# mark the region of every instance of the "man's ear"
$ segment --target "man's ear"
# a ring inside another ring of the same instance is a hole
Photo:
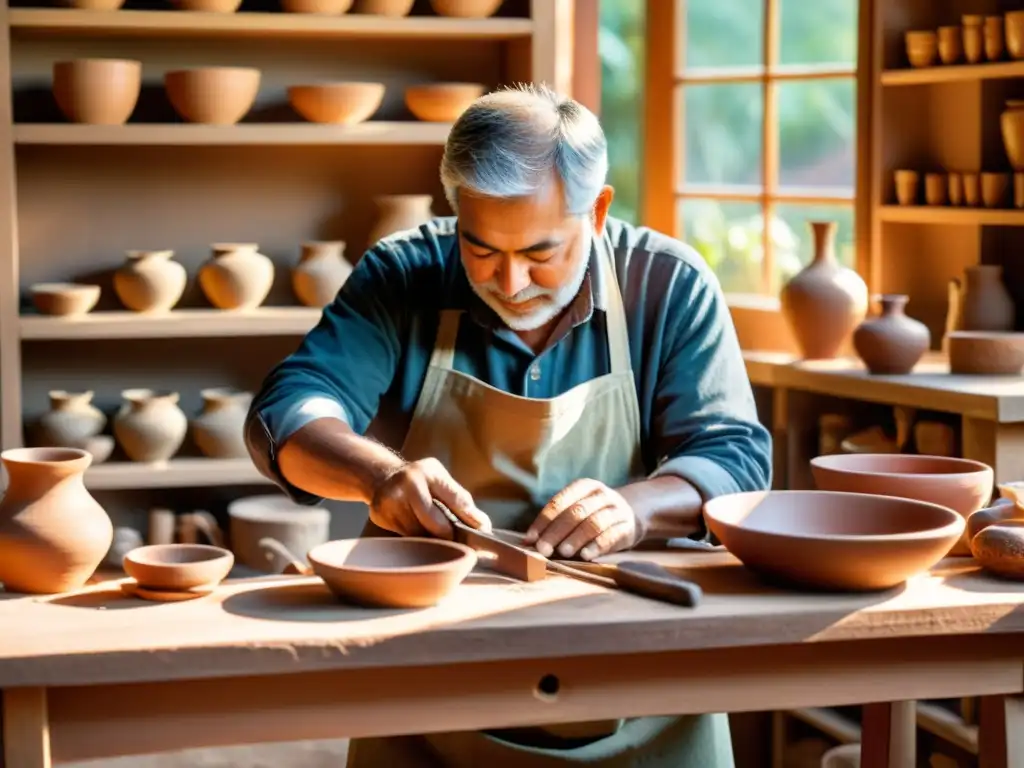
[[[605,224],[611,204],[614,198],[614,191],[613,187],[605,184],[602,188],[596,200],[592,210],[592,223],[596,232],[601,232]]]

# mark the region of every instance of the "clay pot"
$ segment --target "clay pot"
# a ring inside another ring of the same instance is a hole
[[[434,215],[431,209],[432,199],[430,195],[383,195],[373,198],[379,211],[369,236],[369,242],[371,246],[381,239],[391,234],[415,228],[432,219]]]
[[[288,98],[292,108],[308,121],[325,124],[355,124],[363,122],[370,118],[381,105],[385,92],[384,83],[358,82],[331,83],[289,86],[288,91]]]
[[[980,181],[979,173],[969,172],[963,172],[962,179],[965,205],[972,207],[976,207],[981,203]]]
[[[953,64],[958,62],[963,54],[963,40],[960,26],[943,26],[938,28],[937,35],[937,45],[940,59],[943,64]]]
[[[243,428],[246,416],[253,397],[253,393],[227,388],[212,388],[201,391],[203,403],[202,411],[192,422],[193,438],[197,446],[204,455],[211,458],[245,458],[249,455],[244,441]]]
[[[184,120],[194,123],[229,125],[238,123],[251,108],[258,93],[261,77],[260,70],[246,67],[204,67],[166,72],[164,81],[166,92],[174,109]]]
[[[130,460],[140,462],[153,462],[164,461],[172,457],[181,447],[187,431],[187,418],[178,405],[180,397],[177,392],[158,391],[147,389],[129,389],[122,392],[124,403],[114,418],[113,431],[118,442]]]
[[[984,53],[984,35],[983,30],[984,16],[975,14],[969,14],[962,17],[962,44],[964,56],[967,62],[973,64],[981,61]]]
[[[104,125],[120,125],[126,123],[136,107],[141,89],[141,62],[132,60],[108,59],[79,59],[57,62],[53,66],[53,93],[58,106],[67,119],[76,123]]]
[[[965,269],[964,280],[961,296],[960,319],[960,330],[971,331],[1009,331],[1014,329],[1016,313],[1013,301],[1002,279],[1002,267],[998,265],[976,265]]]
[[[67,283],[39,283],[31,286],[33,303],[37,310],[43,314],[57,316],[77,316],[86,314],[95,306],[101,296],[101,290],[99,286],[83,284]]]
[[[344,257],[345,244],[342,240],[332,242],[308,242],[303,244],[299,262],[292,272],[292,285],[295,295],[303,305],[311,307],[324,307],[332,301],[353,270],[352,265]]]
[[[1002,207],[1009,185],[1010,179],[1009,174],[994,172],[983,172],[981,175],[981,191],[982,201],[985,207],[992,208]]]
[[[1011,57],[1018,60],[1024,59],[1024,11],[1009,11],[1004,15],[1005,23],[1005,37],[1006,47]]]
[[[930,332],[924,324],[907,316],[904,311],[909,298],[905,295],[884,295],[879,298],[881,312],[879,316],[865,321],[854,332],[853,343],[858,355],[872,374],[908,374],[930,346]]]
[[[919,176],[918,172],[911,170],[897,170],[894,174],[897,201],[901,205],[907,206],[913,205],[917,202],[918,194]]]
[[[168,544],[164,545],[149,545],[133,549],[125,555],[123,562],[124,569],[141,587],[159,591],[179,591],[212,586],[221,582],[229,573],[234,563],[233,554],[228,550],[215,546],[196,544]]]
[[[973,331],[954,331],[949,334],[948,343],[948,354],[951,373],[971,375],[1020,375],[1024,366],[1024,333]]]
[[[282,573],[288,564],[286,559],[260,546],[260,540],[269,538],[279,542],[287,552],[305,561],[306,552],[329,540],[330,512],[322,507],[311,507],[295,503],[282,494],[265,494],[238,499],[229,503],[227,509],[230,522],[229,535],[232,549],[240,563],[261,572]]]
[[[449,17],[470,18],[486,18],[494,15],[504,0],[430,0],[431,7],[436,14]]]
[[[925,200],[928,205],[935,206],[941,206],[946,204],[947,200],[948,183],[945,174],[939,173],[927,173],[925,176]]]
[[[957,206],[961,206],[964,201],[963,181],[961,173],[956,172],[951,172],[947,175],[948,183],[948,201],[950,205]]]
[[[110,436],[100,434],[107,425],[107,416],[92,404],[94,393],[90,391],[70,392],[52,389],[49,393],[50,410],[41,417],[38,424],[38,441],[40,445],[81,449],[88,451],[92,456],[94,464],[99,464],[108,458],[113,448],[113,440]]]
[[[187,271],[181,264],[172,260],[175,251],[169,250],[155,251],[133,250],[126,252],[125,262],[114,274],[114,287],[119,299],[126,308],[138,312],[165,312],[174,307],[181,298],[187,283]]]
[[[928,30],[910,31],[905,33],[905,44],[908,60],[911,66],[917,68],[932,66],[936,60],[938,52],[938,42],[936,32]]]
[[[912,576],[928,570],[944,557],[966,528],[964,518],[945,506],[898,497],[824,491],[759,491],[718,496],[705,503],[703,510],[709,528],[728,550],[752,571],[805,588],[836,590],[869,591],[892,588]]]
[[[274,278],[274,264],[270,258],[258,252],[258,244],[242,244],[224,243],[212,245],[213,256],[199,268],[198,281],[205,296],[215,307],[226,310],[237,309],[250,309],[260,306],[271,290]]]
[[[296,13],[326,15],[335,16],[345,14],[351,8],[353,0],[281,0],[282,10],[289,13]]]
[[[410,112],[419,120],[431,122],[453,122],[478,98],[485,92],[485,86],[478,83],[432,83],[409,86],[405,91],[405,103]]]
[[[9,478],[5,495],[0,503],[0,580],[7,591],[29,593],[58,593],[80,588],[91,577],[109,549],[113,538],[113,526],[106,512],[86,489],[82,478],[92,459],[87,451],[69,448],[24,448],[4,451],[0,456]]]
[[[356,0],[355,9],[356,13],[372,15],[380,15],[392,17],[403,17],[409,15],[416,0]]]
[[[814,254],[812,262],[791,279],[783,288],[780,296],[782,309],[805,359],[826,359],[835,357],[854,329],[865,318],[868,302],[867,287],[863,279],[854,271],[840,265],[836,260],[834,248],[836,222],[810,222],[814,238]]]
[[[989,61],[997,61],[1001,59],[1004,51],[1004,42],[1005,38],[1003,17],[998,15],[985,16],[984,27],[984,45],[986,57]]]
[[[82,10],[112,11],[119,10],[124,4],[125,0],[61,0],[60,5],[64,7]]]
[[[1024,170],[1024,100],[1008,100],[1000,117],[1000,125],[1004,147],[1012,167],[1016,170]]]
[[[190,12],[215,13],[233,13],[237,11],[241,5],[242,0],[171,0],[173,5],[179,10]]]

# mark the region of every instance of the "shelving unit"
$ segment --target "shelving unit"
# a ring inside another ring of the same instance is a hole
[[[93,466],[86,473],[86,486],[91,490],[129,490],[213,486],[224,486],[248,484],[263,484],[269,482],[257,472],[250,459],[225,459],[181,458],[158,464],[150,464],[131,462],[112,462]]]

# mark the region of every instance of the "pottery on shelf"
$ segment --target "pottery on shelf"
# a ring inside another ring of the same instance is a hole
[[[466,18],[486,18],[494,15],[502,4],[503,0],[430,0],[430,5],[435,13],[442,16]]]
[[[1001,265],[972,265],[965,269],[960,301],[960,321],[959,330],[972,331],[1012,331],[1015,325],[1016,310],[1011,296],[1002,279],[1003,271]]]
[[[960,328],[961,288],[961,281],[957,278],[951,278],[947,284],[947,310],[944,327],[944,332],[941,347],[943,353],[948,352],[948,343],[949,335]]]
[[[192,123],[231,125],[240,121],[252,107],[259,89],[261,78],[260,70],[246,67],[201,67],[167,72],[164,79],[165,89],[172,106],[181,118]]]
[[[94,308],[101,295],[101,288],[96,285],[69,283],[36,283],[30,289],[34,306],[42,314],[57,316],[79,316],[87,313]]]
[[[270,573],[281,573],[289,563],[273,549],[269,551],[260,545],[260,541],[269,538],[278,542],[295,557],[304,560],[310,550],[329,540],[330,511],[322,507],[312,507],[294,502],[283,494],[264,494],[236,499],[227,505],[231,548],[239,562],[258,571]]]
[[[906,315],[905,310],[909,297],[905,295],[889,295],[879,297],[881,312],[879,316],[863,321],[855,331],[853,337],[854,348],[871,374],[905,374],[910,372],[930,346],[931,340],[929,329],[924,324]]]
[[[780,298],[783,312],[805,359],[830,359],[836,356],[855,328],[865,317],[868,304],[868,293],[866,283],[855,271],[839,264],[835,255],[834,241],[836,229],[836,222],[816,221],[810,223],[814,239],[814,253],[812,261],[783,287]]]
[[[914,30],[905,33],[905,46],[908,60],[911,66],[917,68],[932,66],[935,62],[938,54],[938,39],[935,31],[927,30]]]
[[[906,169],[902,169],[894,171],[894,178],[897,201],[901,205],[907,206],[916,204],[918,198],[919,174],[917,171]]]
[[[1004,51],[1004,44],[1005,38],[1003,17],[1000,15],[990,15],[985,17],[983,30],[984,34],[984,40],[985,54],[988,61],[997,61],[1001,59]]]
[[[106,460],[112,452],[114,446],[113,437],[102,434],[107,422],[107,416],[92,404],[93,391],[71,392],[53,389],[49,394],[50,410],[41,416],[37,425],[38,445],[82,449],[92,454],[92,464],[99,464]]]
[[[359,14],[376,15],[380,15],[392,17],[403,17],[409,15],[416,0],[355,0],[354,11]]]
[[[410,112],[420,121],[433,122],[453,122],[478,98],[485,93],[485,85],[478,83],[429,83],[408,86],[405,90],[405,103]]]
[[[209,388],[201,392],[203,404],[202,410],[192,423],[193,439],[200,451],[209,458],[245,458],[249,456],[243,436],[243,428],[248,409],[253,397],[252,393],[229,388]]]
[[[990,208],[998,208],[1003,207],[1003,203],[1010,185],[1010,174],[995,172],[984,172],[980,174],[981,188],[981,198],[984,206]]]
[[[963,54],[963,39],[960,26],[942,26],[937,29],[937,46],[940,59],[943,64],[954,64],[958,62]]]
[[[1012,58],[1018,60],[1024,59],[1024,11],[1008,11],[1004,16],[1005,38],[1006,48]]]
[[[187,273],[184,266],[173,260],[174,250],[131,250],[126,252],[125,263],[114,272],[113,282],[116,294],[124,307],[137,312],[164,312],[174,307],[181,298],[187,283]]]
[[[113,59],[77,59],[57,62],[53,66],[53,91],[58,107],[70,122],[103,125],[120,125],[126,123],[136,106],[141,90],[141,62],[133,60]]]
[[[272,259],[258,252],[258,244],[224,243],[212,245],[213,255],[199,268],[198,279],[202,291],[211,304],[218,308],[227,310],[256,308],[264,301],[272,288],[275,270]]]
[[[1011,165],[1015,170],[1024,170],[1024,100],[1008,100],[1005,104],[1005,108],[1000,117],[1000,128],[1005,150]]]
[[[281,0],[282,10],[289,13],[328,15],[332,16],[345,14],[351,8],[353,0]]]
[[[66,448],[22,448],[4,451],[0,457],[8,476],[8,484],[0,506],[0,581],[8,592],[37,593],[59,593],[82,587],[93,574],[110,548],[113,537],[113,526],[106,512],[84,486],[84,474],[93,459],[85,450]]]
[[[172,4],[179,10],[191,12],[214,13],[220,13],[224,14],[233,13],[237,11],[241,5],[242,0],[171,0]]]
[[[925,175],[925,202],[931,206],[941,206],[947,203],[948,181],[945,174],[932,172]]]
[[[144,541],[140,532],[132,528],[119,526],[114,528],[112,544],[104,558],[103,565],[113,569],[122,569],[124,556],[129,552],[144,545]]]
[[[973,375],[1020,375],[1024,366],[1024,333],[991,331],[954,331],[948,335],[948,354],[951,373]]]
[[[64,7],[82,10],[109,11],[115,11],[120,9],[124,4],[125,0],[61,0],[58,4]]]
[[[431,207],[433,201],[431,195],[399,194],[397,195],[381,195],[374,198],[378,212],[369,236],[369,242],[371,246],[386,236],[417,227],[433,218]]]
[[[180,449],[188,428],[187,418],[178,404],[180,398],[177,392],[137,388],[122,391],[124,403],[114,418],[113,431],[118,443],[130,460],[138,462],[156,462],[168,460]]]
[[[962,42],[964,57],[968,63],[973,64],[980,62],[984,55],[984,34],[983,30],[984,16],[977,14],[965,14],[962,18]]]
[[[299,262],[292,270],[292,288],[297,298],[303,305],[311,307],[324,307],[332,301],[353,270],[353,266],[344,257],[346,243],[342,241],[303,242]]]
[[[366,121],[380,108],[385,92],[384,83],[368,82],[336,82],[327,83],[289,86],[288,91],[288,98],[291,105],[297,113],[310,122],[329,124],[356,124]]]

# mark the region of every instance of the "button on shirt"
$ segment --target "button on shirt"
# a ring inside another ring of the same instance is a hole
[[[360,435],[369,432],[398,451],[416,404],[434,344],[441,309],[463,309],[467,313],[460,325],[453,367],[504,391],[532,398],[550,398],[610,371],[605,320],[608,291],[621,290],[627,317],[631,357],[640,408],[642,455],[649,474],[674,474],[692,483],[705,499],[723,494],[771,487],[771,436],[758,420],[751,389],[734,329],[717,280],[698,253],[678,240],[610,218],[607,222],[619,287],[604,284],[592,261],[579,294],[552,333],[548,347],[537,354],[500,320],[474,292],[461,265],[455,219],[447,216],[380,241],[363,256],[337,296],[296,351],[271,371],[253,402],[246,424],[246,442],[257,468],[299,503],[314,504],[321,500],[287,483],[277,467],[277,446],[309,421],[327,416],[344,420]]]

